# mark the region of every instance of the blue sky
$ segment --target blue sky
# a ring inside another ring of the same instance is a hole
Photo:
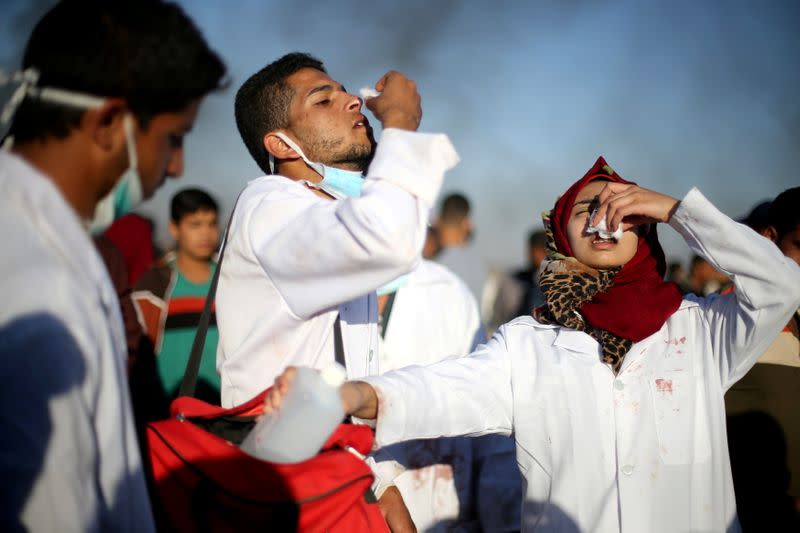
[[[522,262],[526,231],[539,224],[539,214],[602,153],[622,176],[679,198],[695,184],[722,210],[735,218],[744,215],[754,204],[800,182],[794,171],[800,166],[800,68],[800,4],[792,1],[598,1],[564,0],[516,2],[493,1],[407,0],[401,2],[337,1],[218,1],[182,0],[182,4],[229,66],[232,83],[227,91],[208,98],[187,144],[185,178],[169,184],[141,210],[164,221],[170,195],[183,186],[204,186],[218,197],[226,211],[245,182],[261,174],[241,143],[232,117],[235,91],[249,75],[286,52],[302,50],[322,58],[332,76],[352,90],[372,83],[388,69],[399,69],[418,82],[424,108],[422,131],[449,133],[463,163],[447,176],[444,191],[464,191],[472,200],[477,231],[475,244],[488,263],[499,268]],[[3,0],[5,15],[0,25],[0,65],[14,66],[32,24],[50,1]],[[686,258],[686,247],[671,229],[660,231],[669,256]]]

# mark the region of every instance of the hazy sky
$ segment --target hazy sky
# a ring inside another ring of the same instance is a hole
[[[220,1],[182,0],[184,7],[229,66],[232,84],[226,92],[208,97],[186,146],[186,172],[182,180],[171,182],[141,210],[165,220],[170,195],[183,186],[203,186],[216,195],[227,212],[242,185],[261,174],[241,143],[233,118],[234,92],[249,75],[288,51],[307,51],[323,60],[332,76],[351,90],[374,83],[387,69],[398,69],[417,81],[423,101],[422,131],[448,133],[463,160],[447,177],[444,191],[463,191],[473,200],[477,249],[493,266],[508,266],[522,262],[526,231],[541,224],[539,215],[602,154],[622,176],[679,198],[695,184],[726,214],[742,217],[754,204],[800,182],[795,173],[800,164],[800,2],[670,0],[472,2],[449,0],[357,1]],[[0,66],[16,66],[30,27],[52,1],[0,0],[4,13],[0,27]],[[660,231],[668,254],[685,258],[686,248],[671,229]]]

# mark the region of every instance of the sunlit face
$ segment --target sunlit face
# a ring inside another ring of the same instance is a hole
[[[147,127],[138,131],[135,136],[138,160],[138,169],[141,177],[144,199],[150,198],[168,177],[177,178],[183,173],[183,138],[191,129],[196,118],[200,104],[200,98],[186,106],[183,110],[176,112],[165,112],[154,115],[147,124]]]
[[[170,231],[177,244],[177,252],[199,261],[210,261],[216,249],[219,236],[219,230],[216,210],[203,209],[192,213],[184,215],[178,223],[170,222]]]
[[[800,225],[797,225],[793,230],[788,232],[776,243],[783,254],[793,260],[800,265]]]
[[[361,112],[362,104],[360,98],[346,92],[344,87],[321,71],[305,67],[287,78],[287,82],[294,92],[289,114],[290,130],[297,139],[309,160],[344,169],[358,171],[365,170],[371,158],[375,144],[371,128],[367,119]]]
[[[594,181],[585,186],[578,194],[569,219],[567,230],[567,236],[575,258],[583,264],[598,269],[605,269],[623,265],[632,259],[638,248],[638,235],[634,228],[624,232],[622,238],[619,242],[614,239],[606,240],[601,238],[596,234],[587,234],[588,218],[593,202],[602,190],[606,182],[602,181]]]

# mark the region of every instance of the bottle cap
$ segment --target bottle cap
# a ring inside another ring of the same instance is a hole
[[[346,371],[344,367],[338,363],[334,362],[320,369],[320,375],[325,383],[333,387],[339,387],[346,379]]]

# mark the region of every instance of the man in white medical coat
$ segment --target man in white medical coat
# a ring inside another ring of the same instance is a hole
[[[376,454],[380,479],[378,494],[384,487],[397,486],[419,532],[484,530],[495,532],[518,531],[520,527],[521,480],[515,457],[514,440],[502,435],[486,435],[481,437],[460,437],[420,440],[401,443],[379,450]],[[380,350],[380,367],[382,373],[412,365],[424,365],[467,355],[486,339],[475,298],[465,283],[444,266],[424,259],[417,268],[396,285],[397,289],[379,297],[381,343]]]
[[[0,531],[112,531],[140,533],[154,530],[129,399],[126,366],[127,351],[117,297],[104,266],[86,231],[102,199],[111,196],[109,215],[114,216],[113,204],[128,205],[152,195],[165,178],[182,174],[182,138],[192,126],[204,95],[220,86],[226,68],[179,7],[159,2],[60,2],[38,22],[30,38],[22,62],[26,72],[8,109],[19,103],[7,140],[14,139],[10,152],[0,152],[0,238],[4,255],[0,265],[0,292],[5,300],[0,312],[0,468]]]
[[[380,96],[369,98],[366,104],[384,127],[377,148],[360,100],[327,74],[321,62],[305,54],[291,53],[262,69],[245,82],[236,96],[236,120],[242,139],[266,175],[250,181],[242,193],[235,208],[221,271],[216,304],[219,334],[217,365],[221,378],[221,399],[224,407],[243,403],[267,388],[288,365],[319,367],[334,361],[334,328],[339,321],[348,377],[353,378],[378,374],[377,288],[411,270],[419,262],[429,212],[447,170],[457,163],[457,156],[446,135],[416,133],[421,116],[420,99],[414,83],[395,71],[385,75],[375,84]]]

